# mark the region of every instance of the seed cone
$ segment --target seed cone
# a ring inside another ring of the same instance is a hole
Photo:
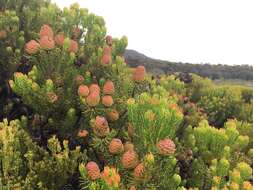
[[[57,34],[54,39],[56,44],[60,46],[62,46],[64,44],[65,36],[62,34]]]
[[[54,37],[54,33],[52,29],[49,25],[44,25],[41,27],[40,34],[39,32],[40,38],[41,38],[45,36],[49,36],[48,37],[53,39]]]
[[[107,135],[110,131],[107,120],[103,117],[99,116],[97,116],[95,122],[94,127],[93,125],[93,130],[96,135],[100,137],[103,137]]]
[[[99,178],[100,178],[100,170],[98,166],[95,162],[91,161],[87,163],[86,168],[88,175],[91,180],[95,180]]]
[[[98,105],[100,101],[100,97],[98,93],[96,92],[92,92],[94,93],[90,93],[86,99],[86,101],[88,105],[88,106],[93,107],[97,106]]]
[[[101,61],[102,64],[104,65],[108,65],[111,61],[111,56],[109,55],[103,55]]]
[[[138,164],[134,170],[134,176],[136,180],[142,180],[144,177],[144,167],[143,163],[139,163],[141,164]]]
[[[89,88],[89,89],[91,93],[96,92],[99,94],[100,94],[100,87],[96,84],[91,84]]]
[[[54,38],[52,38],[48,36],[44,36],[40,39],[39,43],[40,41],[40,45],[42,49],[49,50],[53,49],[55,47],[55,43],[53,39]]]
[[[112,46],[113,41],[112,36],[108,35],[107,37],[106,35],[106,43],[108,46]]]
[[[109,152],[112,154],[119,154],[123,152],[124,151],[124,147],[120,139],[114,138],[109,145]]]
[[[78,95],[84,97],[88,96],[89,94],[89,88],[85,85],[80,85],[78,89]]]
[[[102,100],[102,104],[107,107],[111,107],[113,104],[113,98],[111,96],[107,95],[103,97]]]
[[[169,138],[165,138],[165,139],[159,141],[156,145],[157,149],[159,154],[164,155],[169,155],[174,154],[174,153],[176,149],[174,142],[170,139]]]
[[[103,89],[103,93],[107,95],[111,95],[114,94],[115,90],[114,85],[112,81],[106,81],[106,83],[104,85]]]
[[[133,75],[133,80],[136,82],[140,82],[144,81],[146,73],[146,70],[144,66],[139,66],[134,70]]]
[[[130,150],[126,152],[125,152],[122,157],[122,164],[124,168],[128,169],[132,169],[136,167],[139,161],[138,158],[138,156],[134,150]]]
[[[114,109],[107,112],[107,117],[109,121],[113,122],[118,120],[119,118],[119,114],[117,110]]]
[[[112,51],[111,47],[107,46],[105,46],[103,50],[103,55],[111,55],[111,51]]]
[[[71,39],[70,44],[68,50],[69,52],[73,53],[77,53],[78,49],[78,43],[76,41],[72,40]]]
[[[35,54],[39,51],[40,45],[39,43],[34,40],[32,40],[28,42],[25,46],[25,51],[29,54]]]

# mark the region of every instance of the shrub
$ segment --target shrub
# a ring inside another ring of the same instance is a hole
[[[251,189],[252,168],[250,166],[253,156],[250,112],[245,114],[243,110],[251,110],[248,94],[238,89],[214,86],[209,80],[194,76],[192,82],[183,83],[174,76],[164,76],[160,79],[155,79],[147,73],[145,67],[129,68],[122,57],[127,44],[127,38],[116,39],[106,34],[104,19],[74,4],[69,8],[60,9],[55,5],[43,0],[15,1],[0,0],[0,57],[1,71],[8,71],[0,91],[1,99],[0,118],[0,189],[33,189],[54,190],[58,189],[121,190],[150,189],[154,190],[169,189],[173,190],[196,189]],[[232,117],[238,117],[238,120],[227,120]]]

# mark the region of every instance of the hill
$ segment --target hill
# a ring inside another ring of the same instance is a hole
[[[165,74],[169,74],[179,72],[194,73],[203,77],[207,77],[211,79],[238,79],[245,80],[250,81],[248,80],[253,80],[253,67],[248,65],[237,65],[233,66],[225,65],[217,64],[219,65],[203,64],[196,64],[177,62],[172,62],[151,58],[134,50],[126,50],[124,55],[127,63],[132,67],[139,65],[144,65],[148,71],[156,75]]]

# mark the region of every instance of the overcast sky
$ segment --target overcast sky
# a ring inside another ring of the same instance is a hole
[[[253,0],[51,0],[56,3],[61,7],[68,7],[71,3],[78,2],[83,7],[87,8],[92,12],[105,18],[108,34],[116,37],[127,36],[129,41],[128,48],[136,50],[151,57],[172,61],[178,61],[195,63],[232,64],[248,64],[253,65]]]

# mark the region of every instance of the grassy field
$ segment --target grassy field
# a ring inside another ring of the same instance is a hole
[[[220,85],[231,85],[240,86],[253,87],[253,81],[248,81],[237,79],[232,79],[226,80],[221,79],[217,80],[214,80],[214,83]]]

